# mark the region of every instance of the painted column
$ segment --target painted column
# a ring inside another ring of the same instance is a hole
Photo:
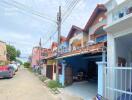
[[[62,66],[62,73],[63,74],[59,75],[59,81],[62,85],[63,87],[65,84],[65,65],[66,67],[65,61],[62,60],[62,64],[61,62]]]
[[[104,74],[105,71],[104,70],[106,66],[107,63],[105,62],[97,62],[98,66],[98,94],[102,96],[104,96],[105,90],[105,72]]]
[[[65,63],[63,63],[62,66],[62,86],[66,85],[65,84]]]
[[[115,45],[115,39],[113,35],[114,34],[109,34],[108,32],[107,39],[108,40],[107,43],[108,47],[107,48],[107,61],[108,67],[115,67],[116,63],[116,55],[115,50],[116,52]]]
[[[115,78],[114,69],[113,71],[112,67],[116,67],[116,50],[115,39],[113,35],[114,34],[109,34],[109,32],[107,38],[108,36],[107,46],[108,44],[107,51],[107,67],[111,67],[112,68],[108,68],[107,75],[107,87],[113,88],[114,90],[115,86]],[[113,92],[109,89],[107,89],[107,91],[108,95],[106,96],[108,96],[110,100],[114,100],[114,96],[115,96],[114,92]]]

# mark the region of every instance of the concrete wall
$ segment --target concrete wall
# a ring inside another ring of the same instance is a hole
[[[6,53],[7,55],[6,43],[5,43],[1,41],[0,42],[0,61],[7,61],[7,60]]]

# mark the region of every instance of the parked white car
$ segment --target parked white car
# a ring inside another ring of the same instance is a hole
[[[15,71],[18,71],[18,66],[15,64],[9,64],[9,66],[14,68]]]
[[[19,68],[21,65],[20,63],[16,63],[16,64]]]

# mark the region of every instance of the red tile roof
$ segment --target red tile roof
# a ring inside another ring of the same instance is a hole
[[[75,31],[82,31],[84,30],[74,25],[71,27],[71,28],[69,33],[67,37],[67,41],[73,36]]]
[[[58,45],[58,43],[57,42],[53,42],[51,46],[51,49],[53,49],[53,47],[57,47]]]

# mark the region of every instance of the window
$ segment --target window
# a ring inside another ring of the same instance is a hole
[[[122,18],[124,15],[124,13],[119,13],[119,18]]]
[[[47,58],[48,54],[46,53],[41,53],[42,56],[46,56]]]
[[[132,13],[132,7],[130,7],[129,10],[129,14]]]
[[[101,42],[103,42],[107,40],[107,35],[102,35],[104,36],[101,36],[97,38],[96,39],[96,43]]]

